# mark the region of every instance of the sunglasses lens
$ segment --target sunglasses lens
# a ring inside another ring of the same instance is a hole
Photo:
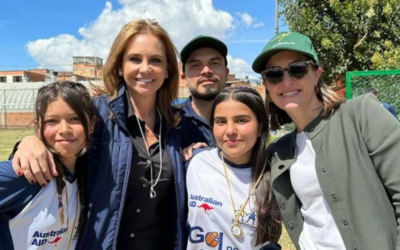
[[[305,62],[299,62],[297,63],[293,63],[293,64],[289,66],[289,72],[292,77],[297,79],[301,79],[307,72],[307,68],[308,64]]]
[[[307,75],[309,61],[299,61],[301,62],[296,62],[291,64],[288,68],[284,69],[280,68],[272,68],[262,73],[263,76],[266,81],[271,84],[278,84],[283,80],[284,72],[284,71],[288,71],[289,74],[292,78],[299,79],[303,78],[306,73]]]
[[[278,69],[278,68],[276,69],[271,69],[264,73],[264,76],[267,82],[271,84],[276,84],[282,81],[284,72],[282,69]]]

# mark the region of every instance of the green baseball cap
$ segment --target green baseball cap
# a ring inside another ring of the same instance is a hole
[[[259,73],[263,71],[269,58],[278,52],[286,50],[296,51],[300,53],[304,54],[309,57],[318,65],[318,58],[316,52],[310,39],[306,36],[302,34],[294,32],[283,32],[274,36],[265,46],[262,51],[253,62],[252,67],[255,72]]]
[[[200,48],[209,47],[214,49],[221,53],[221,54],[224,58],[225,62],[225,65],[227,65],[227,60],[226,58],[228,51],[227,47],[223,42],[216,38],[209,36],[200,35],[196,37],[195,37],[184,46],[180,54],[180,56],[182,64],[182,70],[185,71],[184,65],[192,52]]]

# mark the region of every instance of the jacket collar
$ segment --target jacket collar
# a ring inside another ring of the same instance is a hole
[[[183,108],[184,114],[185,117],[194,119],[203,123],[207,125],[208,125],[208,121],[207,121],[203,118],[198,115],[194,110],[191,103],[192,99],[192,96],[189,96],[187,99]]]
[[[274,180],[284,172],[289,169],[289,167],[295,163],[297,157],[296,134],[296,129],[290,133],[279,139],[273,147],[277,147],[269,152],[273,153],[271,165],[272,169],[271,174],[272,180]],[[286,150],[282,150],[282,148],[286,148]]]
[[[110,101],[108,105],[116,120],[122,127],[126,128],[126,121],[130,113],[129,108],[130,107],[132,112],[134,111],[130,105],[131,105],[128,100],[126,92],[127,90],[125,84],[125,82],[121,82],[120,86],[118,90],[117,97],[111,101]],[[165,121],[165,126],[170,129],[170,124],[169,126]],[[159,119],[157,115],[156,118],[156,122],[160,120]],[[178,110],[174,110],[174,112],[178,112]]]
[[[327,123],[331,115],[334,111],[331,111],[328,115],[328,117],[322,117],[321,113],[320,115],[319,115],[306,126],[303,131],[310,139],[311,140],[317,135],[320,133]],[[297,137],[294,137],[294,141],[296,138]]]
[[[290,168],[296,161],[298,152],[297,151],[296,139],[297,135],[297,131],[296,129],[290,133],[277,141],[276,144],[277,150],[273,150],[272,152],[274,155],[272,158],[271,166],[274,166],[274,171],[272,171],[272,179],[274,179]],[[329,118],[333,111],[327,117],[323,117],[319,115],[306,126],[303,131],[311,140],[317,135],[321,132],[326,125]],[[282,148],[286,148],[290,150],[281,150]]]
[[[125,127],[127,115],[127,108],[126,110],[127,105],[127,101],[125,93],[126,89],[125,84],[124,82],[121,82],[118,90],[117,97],[111,101],[109,103],[109,108],[118,122]]]

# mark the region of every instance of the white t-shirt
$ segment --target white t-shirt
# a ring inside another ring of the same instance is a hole
[[[315,165],[315,153],[310,140],[306,134],[303,132],[297,135],[296,141],[299,153],[296,162],[291,166],[290,171],[291,182],[294,190],[297,196],[302,202],[301,213],[304,218],[303,229],[299,239],[300,248],[304,250],[346,250],[344,243],[336,225],[330,209],[325,199],[317,177]]]
[[[9,221],[10,232],[11,232],[14,249],[43,250],[52,250],[59,249],[71,250],[75,249],[78,237],[76,233],[79,222],[80,207],[77,195],[77,180],[71,183],[65,180],[66,186],[63,191],[64,224],[61,224],[58,213],[58,197],[56,183],[54,177],[47,186],[39,191],[39,192],[24,208],[19,214]]]
[[[242,214],[239,215],[239,223],[244,233],[244,237],[239,239],[234,237],[231,232],[231,227],[234,221],[229,190],[223,166],[219,154],[218,149],[213,149],[208,151],[204,151],[195,156],[191,161],[189,165],[186,177],[189,210],[188,219],[190,230],[187,250],[198,249],[220,249],[245,250],[260,249],[261,246],[254,247],[257,222],[254,206],[254,199],[250,198]],[[248,165],[244,168],[239,166],[235,167],[225,161],[233,197],[235,214],[239,212],[241,206],[250,191],[251,177],[251,170]]]

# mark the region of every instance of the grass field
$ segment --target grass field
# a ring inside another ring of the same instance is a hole
[[[0,129],[0,161],[7,160],[16,142],[22,139],[24,136],[33,134],[33,129]]]
[[[285,227],[283,225],[283,232],[281,237],[279,243],[282,247],[283,250],[294,250],[296,249],[292,243],[292,242],[287,234]]]
[[[0,147],[0,161],[7,160],[9,155],[11,152],[15,143],[23,138],[24,136],[33,134],[33,130],[31,129],[0,129],[0,142],[1,140]],[[295,249],[290,239],[287,234],[285,228],[284,230],[279,243],[281,244],[283,250],[295,250]]]

